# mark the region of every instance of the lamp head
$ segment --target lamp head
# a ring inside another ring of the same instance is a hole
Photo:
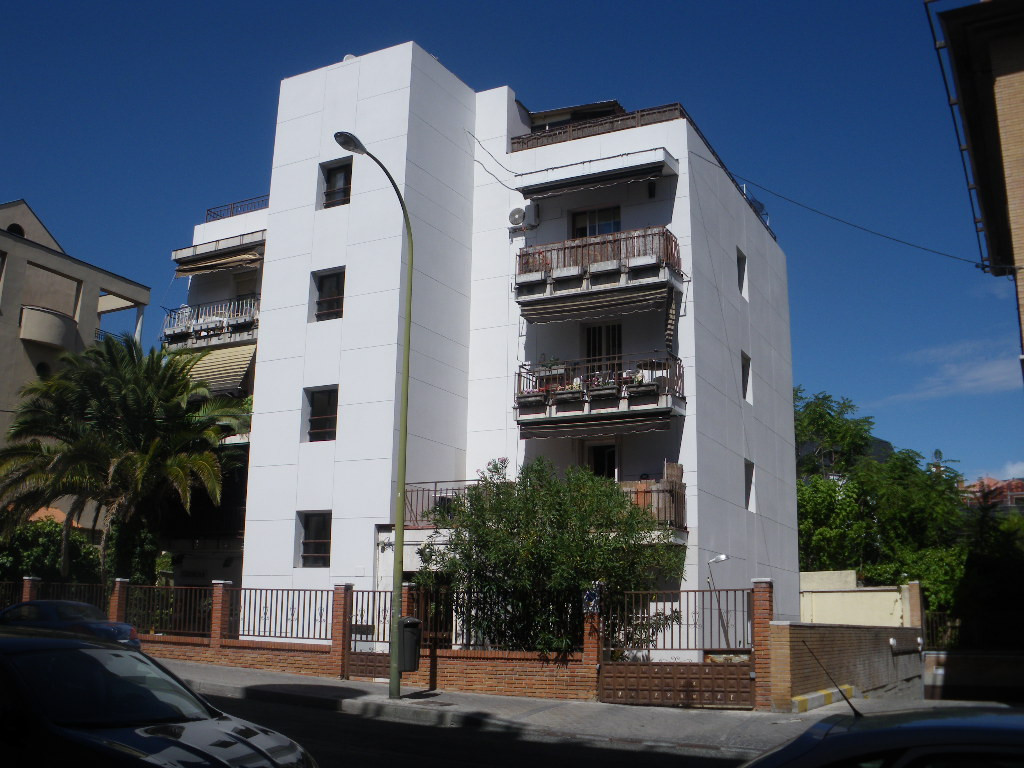
[[[353,133],[342,131],[334,133],[334,139],[341,147],[347,151],[359,154],[366,154],[367,150],[360,140]]]
[[[715,563],[722,562],[728,559],[730,557],[726,554],[722,553],[713,558],[708,561],[708,565]]]

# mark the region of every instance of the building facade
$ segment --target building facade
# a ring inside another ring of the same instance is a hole
[[[179,274],[190,274],[189,308],[255,296],[258,315],[230,336],[230,311],[209,312],[216,333],[168,319],[168,342],[220,347],[219,373],[240,387],[255,382],[241,582],[248,587],[325,588],[341,582],[380,590],[391,587],[394,515],[406,514],[406,569],[418,568],[417,548],[429,533],[422,514],[459,490],[492,459],[506,457],[514,467],[543,455],[559,469],[581,464],[611,478],[674,532],[676,544],[688,548],[684,588],[749,587],[751,578],[774,578],[779,618],[799,618],[799,601],[790,340],[785,258],[758,205],[737,185],[679,104],[627,113],[616,101],[531,113],[507,86],[477,93],[412,42],[286,79],[281,87],[269,200],[248,201],[196,229],[193,247],[174,252]],[[408,204],[415,239],[406,510],[394,510],[404,291],[406,243],[402,213],[386,176],[367,157],[343,151],[333,138],[337,131],[352,131],[391,171]],[[254,354],[222,352],[257,342]]]
[[[95,342],[108,328],[141,336],[144,309],[150,298],[150,288],[67,255],[24,199],[0,204],[0,358],[3,362],[3,374],[0,378],[0,436],[6,435],[19,399],[19,390],[29,381],[57,370],[61,353],[81,351]],[[128,316],[119,323],[103,322],[107,316],[123,312]]]

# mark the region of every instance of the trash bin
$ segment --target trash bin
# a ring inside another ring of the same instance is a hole
[[[400,617],[399,622],[399,672],[413,672],[418,670],[420,653],[422,629],[422,620],[412,617]]]

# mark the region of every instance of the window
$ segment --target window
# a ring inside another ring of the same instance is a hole
[[[621,231],[621,219],[619,206],[572,213],[572,238],[578,238],[613,233]]]
[[[752,512],[756,512],[755,484],[755,467],[753,462],[746,460],[744,462],[744,471],[745,505],[748,510]]]
[[[16,223],[11,223],[7,228],[7,232],[13,235],[24,238],[25,236],[25,231],[20,225]]]
[[[324,389],[307,390],[307,398],[309,406],[308,431],[308,441],[312,442],[323,441],[334,441],[336,437],[338,401],[338,387]]]
[[[737,279],[739,292],[744,298],[748,298],[747,281],[747,257],[742,251],[737,248]]]
[[[328,208],[349,203],[351,195],[351,161],[341,164],[322,168],[325,185],[324,192],[324,208]]]
[[[752,403],[751,370],[751,358],[745,353],[741,352],[741,389],[743,398],[747,403]]]
[[[343,317],[343,305],[345,278],[345,270],[341,270],[315,275],[316,301],[316,309],[314,314],[316,321],[321,321],[339,318]]]
[[[307,568],[316,567],[329,567],[330,563],[331,531],[331,512],[308,512],[300,514],[300,519],[302,536],[301,545],[301,567]]]

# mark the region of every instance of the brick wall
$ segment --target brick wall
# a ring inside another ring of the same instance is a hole
[[[822,667],[813,659],[816,655],[838,685],[849,684],[866,693],[878,693],[919,680],[922,674],[922,661],[918,643],[921,632],[920,628],[880,627],[772,622],[770,628],[771,661],[770,687],[771,707],[777,711],[791,711],[791,697],[833,687]],[[890,638],[897,640],[894,648],[890,643]]]
[[[150,655],[159,658],[258,669],[306,675],[337,677],[341,675],[341,670],[332,654],[330,645],[252,641],[221,640],[219,646],[214,647],[209,638],[189,637],[172,638],[167,636],[140,634],[143,650]]]

